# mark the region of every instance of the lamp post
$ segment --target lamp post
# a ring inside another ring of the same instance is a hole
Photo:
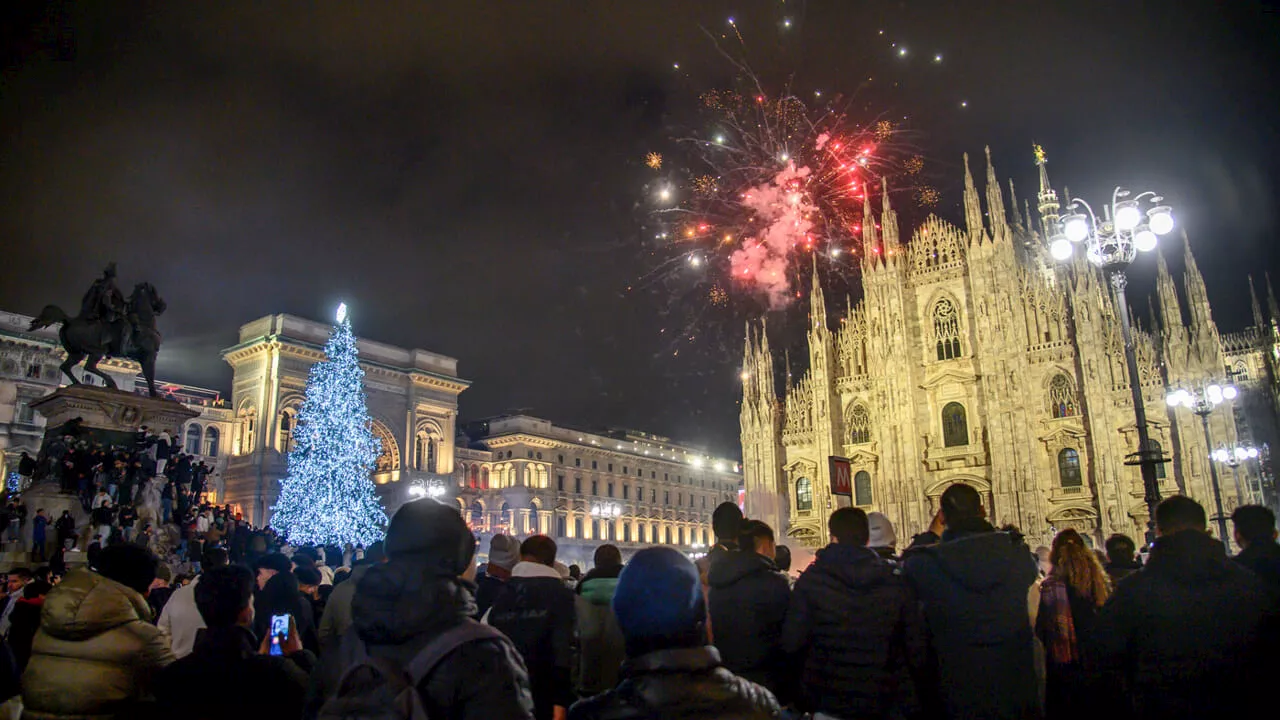
[[[1172,408],[1185,407],[1200,417],[1207,448],[1213,448],[1208,419],[1214,408],[1225,401],[1233,400],[1239,392],[1233,385],[1220,385],[1210,383],[1192,390],[1179,389],[1172,390],[1166,397],[1167,404]],[[1229,550],[1230,544],[1222,502],[1217,468],[1211,455],[1209,467],[1216,512],[1216,522],[1221,540]]]
[[[415,499],[420,499],[425,497],[438,498],[445,494],[446,490],[442,482],[434,479],[428,482],[419,479],[413,481],[408,488],[408,494]]]
[[[618,518],[622,515],[622,509],[617,503],[598,503],[591,506],[589,511],[592,517],[611,520]],[[613,523],[609,523],[605,526],[611,529],[606,533],[611,536],[615,530]],[[613,540],[613,537],[605,537],[606,540]]]
[[[1069,213],[1061,218],[1059,231],[1049,239],[1050,254],[1056,261],[1065,262],[1072,258],[1078,245],[1082,245],[1088,261],[1105,272],[1111,286],[1120,320],[1129,382],[1134,409],[1139,448],[1125,464],[1137,464],[1140,468],[1148,514],[1146,538],[1148,544],[1154,540],[1155,509],[1160,500],[1156,465],[1165,461],[1150,449],[1150,440],[1126,297],[1127,270],[1139,253],[1154,250],[1158,242],[1157,236],[1166,234],[1174,228],[1171,208],[1159,204],[1163,198],[1149,191],[1130,198],[1130,190],[1118,187],[1113,191],[1111,203],[1103,207],[1103,218],[1100,222],[1091,206],[1081,199],[1074,199],[1067,207]],[[1142,207],[1144,200],[1148,206],[1144,222]]]
[[[1226,465],[1232,469],[1236,491],[1238,506],[1246,504],[1245,495],[1239,473],[1239,465],[1250,459],[1256,459],[1259,454],[1258,448],[1237,446],[1230,448],[1220,446],[1218,449],[1214,450],[1212,456],[1215,461]],[[1255,501],[1252,488],[1250,488],[1248,494],[1250,504]]]

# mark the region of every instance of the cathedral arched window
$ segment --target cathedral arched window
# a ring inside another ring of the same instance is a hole
[[[967,415],[964,406],[956,401],[944,406],[941,415],[944,444],[945,447],[965,446],[969,444],[969,437],[967,425]]]
[[[1149,439],[1149,446],[1152,458],[1163,458],[1163,451],[1161,443],[1155,439]],[[1155,475],[1157,479],[1165,479],[1167,475],[1166,463],[1162,462],[1158,462],[1155,466]]]
[[[932,320],[938,360],[948,360],[961,356],[959,316],[955,305],[950,299],[942,298],[935,303],[932,313]]]
[[[1061,487],[1066,488],[1077,488],[1082,486],[1083,482],[1078,451],[1071,448],[1065,448],[1058,453],[1058,468]]]
[[[219,449],[220,433],[216,427],[211,426],[206,429],[204,441],[205,449],[204,455],[211,457],[217,457]]]
[[[854,477],[854,497],[856,506],[868,506],[872,504],[872,498],[871,475],[866,471],[858,471]]]
[[[201,438],[201,427],[197,424],[193,423],[188,426],[186,433],[185,450],[186,454],[196,455],[200,454]]]
[[[869,414],[865,406],[857,405],[850,411],[849,418],[849,442],[852,444],[862,444],[870,442]]]
[[[294,434],[296,427],[296,412],[291,408],[285,408],[280,411],[278,428],[277,449],[282,453],[286,454],[290,452],[294,445]]]
[[[796,509],[799,511],[811,511],[813,507],[813,498],[812,483],[808,478],[802,477],[796,481],[796,487],[795,491],[796,497]]]
[[[484,524],[484,506],[477,501],[471,504],[470,509],[470,517],[473,528],[478,528]]]
[[[1049,399],[1051,415],[1054,418],[1072,417],[1077,415],[1077,409],[1074,388],[1065,374],[1057,374],[1051,380],[1049,386]]]

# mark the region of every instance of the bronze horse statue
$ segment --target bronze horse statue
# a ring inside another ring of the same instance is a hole
[[[124,317],[113,321],[103,318],[86,319],[82,316],[70,317],[56,305],[48,305],[30,324],[29,329],[34,330],[60,323],[59,338],[68,357],[59,367],[72,385],[81,383],[70,371],[84,359],[84,371],[102,378],[108,387],[116,389],[116,385],[110,377],[98,369],[97,365],[105,357],[124,357],[139,362],[148,386],[150,396],[157,397],[154,379],[156,358],[162,338],[156,327],[156,317],[165,311],[166,304],[151,283],[143,282],[136,285],[125,305]]]

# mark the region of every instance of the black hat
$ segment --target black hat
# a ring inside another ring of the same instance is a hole
[[[457,576],[465,571],[474,556],[476,541],[457,508],[429,497],[402,505],[390,522],[384,544],[386,554],[392,562],[407,562],[424,566],[440,575]]]

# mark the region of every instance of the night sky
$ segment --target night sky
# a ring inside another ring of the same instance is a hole
[[[1190,236],[1222,329],[1235,331],[1250,323],[1245,273],[1280,268],[1275,238],[1280,135],[1275,105],[1278,23],[1273,8],[1254,2],[907,2],[531,1],[517,2],[31,2],[5,2],[0,84],[0,309],[35,315],[46,302],[72,309],[108,260],[118,260],[122,289],[149,279],[169,302],[159,374],[166,379],[229,390],[230,373],[217,351],[234,343],[239,324],[276,311],[324,320],[345,299],[359,335],[452,355],[475,385],[460,398],[464,419],[522,410],[574,425],[638,427],[736,454],[741,314],[708,313],[693,342],[673,342],[669,329],[683,302],[678,286],[639,283],[651,270],[643,156],[695,122],[695,96],[733,78],[712,44],[732,15],[747,39],[747,55],[765,80],[852,94],[869,117],[901,118],[943,196],[936,212],[959,224],[960,153],[978,158],[989,143],[1002,180],[1013,176],[1022,198],[1033,193],[1032,141],[1044,144],[1057,187],[1099,202],[1115,183],[1161,190]],[[799,306],[770,318],[782,337],[794,337],[807,309]],[[1134,271],[1138,289],[1155,273],[1150,257]]]

